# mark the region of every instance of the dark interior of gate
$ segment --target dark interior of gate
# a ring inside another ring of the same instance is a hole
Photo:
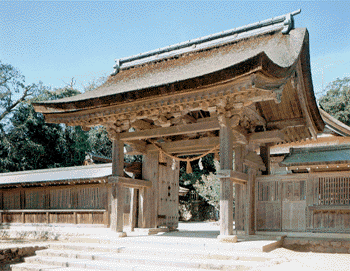
[[[220,212],[220,236],[233,235],[232,218],[233,184],[236,188],[235,203],[236,229],[252,234],[259,230],[304,231],[311,226],[310,215],[315,220],[320,211],[311,211],[305,207],[311,205],[309,197],[319,185],[301,175],[296,178],[270,175],[271,169],[270,148],[277,144],[298,142],[315,139],[324,130],[324,124],[315,100],[311,78],[308,31],[303,28],[293,29],[293,16],[296,12],[268,20],[138,55],[117,60],[114,72],[102,86],[92,91],[68,98],[34,104],[36,111],[43,113],[47,122],[82,126],[85,130],[100,124],[105,126],[113,143],[112,176],[107,180],[110,185],[111,228],[118,232],[123,232],[123,187],[133,188],[132,198],[137,196],[138,213],[131,207],[130,213],[138,227],[153,228],[164,226],[176,229],[178,218],[179,157],[185,155],[199,155],[211,151],[220,153],[220,175],[221,187]],[[132,179],[123,177],[123,144],[131,146],[128,154],[143,154],[142,179]],[[312,222],[315,228],[320,222]]]

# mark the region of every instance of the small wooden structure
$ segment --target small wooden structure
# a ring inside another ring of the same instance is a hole
[[[0,174],[0,219],[1,223],[60,223],[83,224],[98,224],[109,225],[110,207],[108,190],[109,190],[108,178],[111,174],[111,164],[105,164],[101,165],[97,165],[26,171]],[[123,213],[129,213],[128,205]]]
[[[261,176],[257,178],[256,199],[256,231],[277,231],[286,232],[290,231],[309,232],[332,232],[337,233],[350,231],[350,133],[350,128],[320,109],[322,117],[326,125],[324,131],[319,136],[317,140],[311,141],[302,141],[290,144],[281,144],[271,147],[271,176]]]
[[[142,223],[140,227],[156,228],[161,226],[176,227],[178,219],[178,193],[179,163],[170,157],[202,154],[209,151],[220,151],[221,181],[220,222],[220,236],[226,239],[233,235],[233,185],[236,185],[236,224],[248,234],[254,234],[256,227],[256,215],[255,192],[257,176],[269,174],[270,156],[270,147],[277,143],[316,139],[318,133],[323,132],[324,124],[314,98],[310,67],[308,32],[304,29],[293,29],[293,16],[301,11],[292,13],[238,28],[130,57],[116,60],[115,70],[104,85],[92,91],[60,100],[34,103],[35,110],[44,114],[47,122],[81,126],[85,129],[98,125],[105,125],[113,142],[112,175],[107,182],[113,186],[110,191],[111,207],[111,228],[124,236],[123,223],[124,185],[139,190]],[[124,142],[133,147],[131,153],[143,154],[142,180],[127,180],[122,177]],[[235,152],[235,160],[233,166],[233,152]]]

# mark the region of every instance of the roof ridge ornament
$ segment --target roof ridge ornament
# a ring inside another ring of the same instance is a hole
[[[138,65],[150,62],[158,61],[161,59],[172,57],[181,54],[201,50],[220,45],[244,38],[260,34],[266,31],[276,30],[282,28],[282,33],[287,35],[294,26],[293,16],[300,13],[302,9],[299,9],[290,13],[265,20],[228,30],[191,40],[179,43],[158,49],[124,58],[116,59],[116,64],[113,66],[114,70],[110,75],[115,75],[123,68],[129,68]]]
[[[284,29],[283,27],[282,32],[283,34],[287,34],[291,31],[290,30],[294,28],[294,23],[293,16],[291,14],[287,14],[285,20],[283,24],[284,24]]]

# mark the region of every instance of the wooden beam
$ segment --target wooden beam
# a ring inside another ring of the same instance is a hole
[[[220,177],[218,178],[228,178],[234,183],[242,184],[246,184],[248,180],[248,175],[244,173],[236,171],[230,170],[221,170],[216,174]]]
[[[159,143],[159,145],[165,152],[170,153],[176,153],[178,154],[182,153],[195,152],[203,152],[207,151],[211,149],[219,144],[219,137],[207,137],[205,138],[195,139],[189,140],[185,140],[175,141],[171,142]],[[147,146],[146,151],[158,151],[158,149],[152,144]]]
[[[124,187],[134,188],[138,189],[143,188],[147,188],[152,187],[152,182],[144,180],[134,179],[129,178],[125,177],[117,176],[111,176],[108,178],[108,182],[110,183],[114,183],[119,184]]]
[[[131,122],[131,127],[133,127],[141,130],[150,129],[154,127],[154,125],[153,125],[148,122],[144,120],[135,120],[132,124]]]
[[[269,131],[253,133],[249,135],[249,143],[252,144],[258,144],[275,143],[284,141],[284,135],[282,131],[278,130],[273,130],[275,131]]]
[[[305,126],[306,124],[305,120],[302,118],[297,118],[293,119],[283,120],[277,121],[273,121],[267,122],[267,128],[270,129],[283,129],[289,127],[294,127]]]
[[[244,145],[248,144],[248,138],[247,131],[243,128],[239,126],[232,128],[233,130],[232,129],[234,140],[234,142]]]
[[[126,141],[125,143],[129,145],[130,147],[131,148],[126,148],[127,150],[126,154],[131,155],[145,154],[146,152],[146,142],[139,140],[135,141]]]
[[[249,107],[244,107],[244,109],[245,113],[252,116],[258,120],[262,125],[266,127],[267,122],[266,121],[257,111],[256,108],[252,108],[248,106]]]
[[[183,120],[186,124],[195,123],[198,121],[193,117],[187,114],[183,116]]]
[[[218,121],[210,121],[208,122],[202,122],[191,124],[168,127],[156,128],[142,131],[134,132],[128,132],[120,134],[120,140],[139,140],[157,137],[161,137],[179,135],[193,133],[204,132],[216,130],[220,130],[220,127]]]

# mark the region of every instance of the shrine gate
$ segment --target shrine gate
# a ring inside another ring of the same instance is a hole
[[[113,143],[112,177],[107,180],[110,184],[111,212],[110,217],[111,229],[124,236],[123,221],[124,187],[131,187],[139,191],[141,223],[138,227],[155,228],[162,226],[177,227],[179,162],[170,158],[186,155],[200,155],[210,151],[220,151],[220,173],[221,186],[220,213],[220,238],[235,241],[233,233],[233,184],[236,192],[236,228],[251,234],[255,234],[255,188],[257,176],[270,174],[270,147],[278,143],[289,143],[316,138],[323,129],[324,124],[315,101],[310,69],[309,34],[305,28],[293,29],[294,17],[299,11],[245,26],[133,56],[119,59],[106,83],[94,90],[75,96],[52,101],[34,103],[35,110],[44,114],[47,123],[64,123],[71,126],[81,125],[86,130],[98,125],[105,126]],[[125,178],[123,174],[124,144],[131,145],[131,154],[143,154],[142,180]]]

